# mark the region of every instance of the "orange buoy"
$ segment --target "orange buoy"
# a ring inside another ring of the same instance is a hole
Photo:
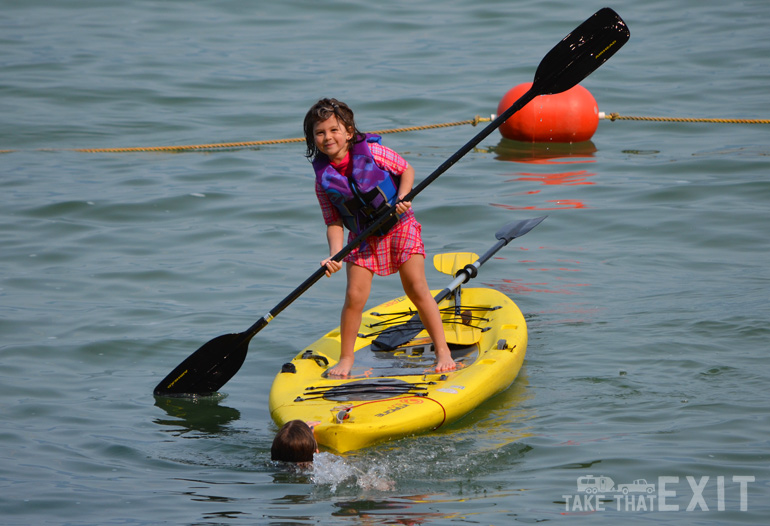
[[[502,124],[499,129],[504,138],[526,142],[550,142],[567,143],[587,141],[592,137],[598,126],[599,117],[597,103],[589,91],[580,85],[558,94],[537,96]],[[523,83],[513,88],[506,93],[498,105],[498,114],[502,114],[531,87],[533,83]]]

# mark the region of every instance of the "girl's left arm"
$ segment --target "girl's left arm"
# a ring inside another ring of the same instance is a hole
[[[403,199],[412,189],[415,176],[415,172],[412,166],[409,164],[400,177],[400,182],[398,192],[399,199]],[[411,208],[411,201],[399,201],[396,207],[397,214],[402,214]]]

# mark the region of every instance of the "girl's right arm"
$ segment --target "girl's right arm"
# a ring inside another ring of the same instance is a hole
[[[342,263],[330,259],[342,249],[344,240],[344,229],[342,221],[340,220],[327,225],[327,241],[329,246],[330,256],[322,261],[321,262],[321,266],[326,266],[326,276],[330,277],[332,273],[339,271],[342,267]]]

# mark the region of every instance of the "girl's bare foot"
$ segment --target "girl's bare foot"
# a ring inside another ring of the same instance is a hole
[[[333,368],[328,371],[328,376],[337,377],[347,377],[351,370],[354,363],[354,358],[341,358],[337,364]]]
[[[437,364],[435,369],[437,373],[445,372],[455,370],[457,366],[453,359],[452,359],[450,351],[447,349],[443,351],[437,351]]]

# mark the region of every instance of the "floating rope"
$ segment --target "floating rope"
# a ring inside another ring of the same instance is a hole
[[[286,139],[190,145],[153,146],[141,147],[103,148],[83,148],[66,150],[85,153],[115,153],[209,151],[246,149],[261,146],[304,142],[305,138],[290,138]],[[770,124],[770,119],[735,119],[713,118],[687,118],[640,116],[623,116],[616,113],[609,113],[599,112],[599,119],[614,121],[621,120],[663,122],[692,123],[743,124]],[[461,121],[391,129],[377,130],[370,132],[380,135],[458,126],[471,124],[475,127],[482,122],[488,122],[494,119],[495,114],[488,118],[477,116],[472,119]],[[0,154],[15,152],[19,150],[0,150]],[[42,149],[39,151],[51,151],[51,149]]]
[[[741,124],[770,124],[770,119],[728,119],[706,118],[686,118],[664,117],[625,116],[622,116],[616,113],[605,114],[601,111],[599,115],[601,119],[614,121],[619,120],[651,121],[658,122],[675,122],[698,123]]]
[[[286,139],[240,142],[211,144],[191,145],[161,146],[117,148],[99,148],[75,149],[70,151],[89,153],[118,153],[141,152],[160,152],[193,151],[232,150],[249,148],[266,145],[285,144],[290,143],[305,142],[305,138],[290,138]],[[476,126],[481,122],[489,122],[493,118],[483,118],[477,115],[474,119],[462,121],[401,128],[371,131],[371,133],[382,134],[396,133],[465,125],[469,124]]]
[[[140,147],[104,148],[73,149],[72,151],[87,153],[120,153],[143,152],[160,152],[193,151],[230,150],[241,149],[264,145],[295,143],[296,142],[304,142],[305,138],[292,138],[285,139],[258,141],[191,145],[156,146]]]

